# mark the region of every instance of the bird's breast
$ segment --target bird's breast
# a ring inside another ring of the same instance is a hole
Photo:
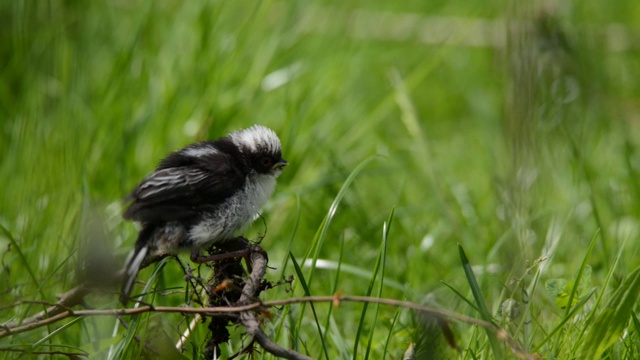
[[[214,243],[226,240],[233,237],[236,233],[252,223],[258,216],[261,210],[273,193],[276,184],[274,176],[258,174],[247,175],[244,187],[225,200],[215,211],[205,214],[200,222],[193,225],[189,233],[191,242],[197,247],[204,247]]]

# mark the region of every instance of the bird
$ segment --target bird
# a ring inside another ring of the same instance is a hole
[[[288,163],[283,157],[280,139],[274,131],[262,125],[255,126],[229,133],[226,137],[198,142],[173,152],[161,161],[154,171],[140,182],[126,199],[130,202],[123,214],[124,219],[136,222],[140,228],[135,246],[125,261],[124,279],[120,295],[121,303],[126,304],[139,271],[145,259],[164,254],[175,254],[182,251],[191,251],[191,258],[194,262],[205,258],[200,254],[200,250],[233,238],[235,234],[249,225],[259,216],[262,208],[274,192],[277,178]]]

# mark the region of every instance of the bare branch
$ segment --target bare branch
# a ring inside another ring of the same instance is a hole
[[[71,312],[67,311],[29,325],[8,328],[8,330],[0,331],[0,338],[30,330],[57,322],[66,318],[90,316],[128,316],[147,312],[200,314],[204,316],[218,316],[250,312],[257,309],[304,303],[329,303],[338,304],[344,302],[367,303],[374,303],[414,310],[490,329],[500,335],[499,338],[508,344],[520,358],[533,359],[533,357],[520,349],[516,341],[512,338],[502,329],[496,327],[491,323],[445,310],[433,308],[415,303],[393,299],[358,296],[313,296],[262,302],[255,302],[240,306],[228,307],[189,308],[179,307],[157,307],[144,306],[139,308],[119,309],[81,310]],[[243,319],[241,314],[241,322]]]
[[[84,304],[84,297],[95,291],[96,289],[88,283],[83,283],[62,294],[57,295],[58,301],[57,303],[40,312],[28,318],[18,321],[14,321],[3,324],[2,327],[12,329],[21,326],[25,326],[45,320],[70,310],[74,306]],[[166,254],[160,254],[146,259],[140,267],[143,268],[148,266],[153,263],[157,262],[170,255]],[[115,276],[115,279],[119,281],[124,275],[124,270],[120,270]],[[1,332],[0,337],[5,336]]]
[[[0,352],[10,352],[27,353],[31,355],[60,355],[65,356],[71,359],[76,359],[80,357],[88,357],[89,355],[88,353],[84,352],[81,353],[77,352],[52,351],[34,351],[22,349],[10,348],[0,348]]]
[[[240,321],[248,333],[253,336],[254,340],[260,344],[266,351],[276,356],[292,360],[311,360],[311,358],[292,350],[283,348],[274,342],[263,332],[257,319],[254,311],[245,311],[240,314]],[[266,254],[260,247],[256,246],[251,254],[251,262],[253,269],[243,288],[238,304],[250,304],[255,296],[260,293],[260,284],[266,272],[267,264],[267,259]]]
[[[14,321],[4,324],[4,328],[9,328],[13,332],[15,328],[21,327],[25,327],[31,324],[37,324],[32,328],[36,328],[43,325],[36,325],[41,322],[53,318],[62,313],[69,312],[70,308],[81,303],[86,295],[92,292],[92,289],[84,284],[82,284],[70,290],[63,294],[58,295],[59,300],[58,303],[47,308],[47,309],[21,321]],[[0,337],[4,336],[2,332],[0,332]],[[61,319],[66,317],[65,315]]]
[[[32,326],[26,325],[13,327],[6,325],[10,330],[6,332],[0,332],[0,337],[25,331],[35,328],[51,324],[68,317],[99,316],[128,316],[148,312],[171,313],[183,313],[200,314],[206,316],[226,315],[254,310],[261,308],[265,308],[304,303],[340,303],[345,302],[372,303],[405,308],[453,319],[458,321],[491,329],[496,331],[500,330],[488,322],[456,313],[411,302],[385,298],[377,298],[362,296],[311,296],[298,298],[248,303],[244,305],[229,307],[212,307],[198,308],[186,307],[144,306],[137,308],[84,310],[66,311],[42,320]],[[29,328],[24,330],[21,328]]]
[[[84,284],[58,296],[60,301],[46,310],[38,313],[20,322],[16,321],[0,324],[0,338],[24,332],[55,323],[66,318],[94,316],[128,316],[148,312],[195,314],[205,317],[230,317],[237,316],[238,321],[245,327],[248,334],[267,351],[273,355],[289,359],[311,359],[294,351],[282,348],[270,339],[262,330],[255,311],[272,307],[304,303],[330,303],[338,307],[342,302],[373,303],[414,310],[444,319],[448,319],[486,328],[498,334],[498,338],[510,347],[515,356],[522,359],[536,359],[533,355],[529,354],[505,331],[488,322],[449,311],[400,300],[359,296],[344,296],[340,293],[333,296],[316,296],[261,302],[258,297],[267,266],[267,254],[258,246],[253,246],[250,256],[251,272],[244,285],[240,297],[234,306],[205,307],[201,308],[183,307],[142,306],[138,308],[83,310],[72,310],[73,306],[82,304],[85,296],[91,293],[94,289]],[[159,259],[152,259],[148,264]]]

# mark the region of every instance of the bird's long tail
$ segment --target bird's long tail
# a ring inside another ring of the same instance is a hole
[[[140,233],[134,249],[129,254],[125,263],[125,270],[123,282],[120,295],[120,301],[124,306],[128,302],[134,284],[143,262],[146,258],[149,252],[149,245],[151,236],[153,233],[153,228],[145,228]]]

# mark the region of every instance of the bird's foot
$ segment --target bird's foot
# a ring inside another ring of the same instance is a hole
[[[191,254],[190,258],[192,262],[200,264],[209,262],[222,260],[231,258],[235,258],[239,257],[246,258],[250,255],[253,250],[250,248],[246,248],[244,249],[222,253],[210,255],[204,255],[199,252],[199,250],[194,250]]]

